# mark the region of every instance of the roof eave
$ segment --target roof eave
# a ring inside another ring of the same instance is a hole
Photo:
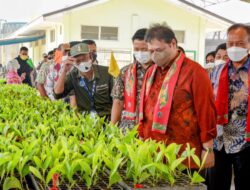
[[[225,22],[232,25],[233,24],[235,24],[235,22],[231,20],[216,14],[203,8],[196,5],[185,0],[177,0],[180,2],[189,6],[202,12],[204,12],[204,13],[216,18]]]

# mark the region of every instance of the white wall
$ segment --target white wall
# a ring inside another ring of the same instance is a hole
[[[193,50],[197,51],[198,60],[203,65],[205,45],[205,32],[206,22],[204,18],[194,15],[163,0],[110,0],[109,2],[92,7],[75,11],[65,13],[63,21],[64,25],[64,41],[77,40],[81,40],[81,25],[108,26],[112,26],[119,27],[119,41],[96,41],[99,48],[104,49],[122,49],[131,50],[131,37],[136,30],[143,27],[149,27],[150,23],[161,22],[166,22],[174,30],[186,30],[185,39],[185,44],[179,44],[188,50]]]
[[[20,46],[19,44],[15,44],[13,45],[1,46],[0,49],[1,57],[0,62],[5,65],[12,59],[16,58],[17,57],[19,53]],[[2,54],[4,55],[1,55]]]

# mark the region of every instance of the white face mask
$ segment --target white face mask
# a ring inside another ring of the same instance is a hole
[[[248,50],[244,48],[234,46],[227,49],[227,51],[228,55],[230,59],[231,60],[235,62],[238,62],[244,59],[248,54]]]
[[[136,59],[139,63],[144,64],[148,63],[150,60],[150,55],[151,57],[150,52],[146,51],[136,51],[135,50],[134,55]]]
[[[92,65],[91,61],[86,61],[88,62],[81,62],[77,67],[77,68],[79,71],[84,73],[85,71],[85,73],[91,70]]]
[[[214,62],[215,66],[222,64],[225,64],[227,62],[221,59],[218,60],[215,60],[215,64]]]
[[[215,65],[215,63],[206,63],[204,67],[205,69],[209,69],[214,67]]]
[[[62,63],[66,61],[68,58],[67,54],[66,56],[63,56],[62,59]]]

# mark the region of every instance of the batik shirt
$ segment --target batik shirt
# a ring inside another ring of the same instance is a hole
[[[125,74],[131,66],[131,64],[121,69],[121,72],[119,76],[115,79],[114,84],[113,90],[111,95],[113,99],[118,99],[122,101],[124,101],[124,92],[125,88],[124,84],[125,80]],[[137,74],[136,72],[137,78],[137,92],[136,99],[139,100],[140,98],[140,94],[142,86],[143,80],[146,71],[139,63],[135,63],[137,64]],[[122,112],[121,122],[120,120],[119,127],[122,128],[124,131],[125,133],[126,129],[131,129],[136,125],[138,124],[138,121],[134,120],[127,120],[124,118],[124,114]],[[140,112],[139,111],[139,101],[136,101],[136,113]],[[135,64],[134,62],[133,64]]]
[[[185,58],[178,79],[173,96],[171,110],[166,133],[162,134],[152,131],[152,125],[153,121],[155,104],[157,101],[161,87],[169,68],[162,69],[158,67],[154,79],[153,83],[148,96],[144,103],[144,112],[143,127],[139,128],[139,136],[145,139],[145,140],[150,138],[158,141],[162,141],[168,144],[174,143],[183,144],[181,151],[185,149],[186,142],[192,147],[196,148],[196,154],[200,157],[202,148],[202,143],[207,142],[216,137],[216,112],[211,83],[205,70],[198,64],[187,58]],[[191,166],[192,168],[197,167],[192,161]]]
[[[250,60],[249,58],[248,61],[240,68],[236,70],[230,62],[229,67],[229,72],[228,70],[229,78],[229,103],[228,107],[229,113],[229,121],[228,125],[222,126],[217,126],[218,134],[217,138],[214,141],[214,148],[217,150],[221,150],[224,145],[226,153],[236,153],[241,151],[246,147],[250,146],[250,144],[245,141],[246,122],[247,118],[248,106],[248,71]],[[219,76],[216,83],[219,83]]]
[[[212,83],[214,95],[216,98],[219,84],[219,77],[223,68],[224,68],[225,64],[221,64],[216,66],[213,68],[211,75],[210,73],[210,78]]]
[[[43,66],[41,66],[39,71],[38,72],[37,79],[36,77],[36,82],[40,84],[45,84],[47,76],[48,75],[51,63],[52,62],[47,62],[43,64],[41,65]]]

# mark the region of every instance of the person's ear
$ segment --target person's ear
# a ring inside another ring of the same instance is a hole
[[[172,43],[170,43],[174,46],[173,47],[177,48],[177,43],[176,39],[172,39]]]

